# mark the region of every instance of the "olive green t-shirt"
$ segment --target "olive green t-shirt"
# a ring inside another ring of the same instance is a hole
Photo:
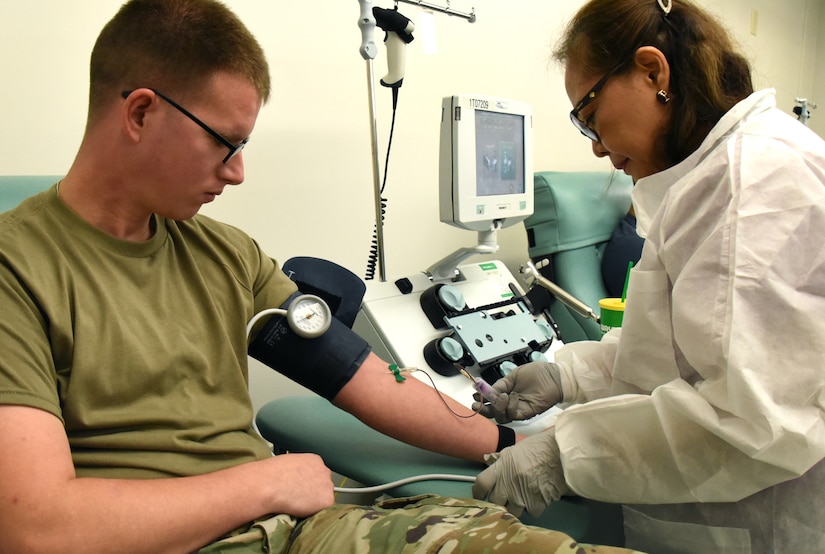
[[[85,222],[63,203],[53,187],[0,217],[0,404],[26,405],[48,411],[64,422],[78,476],[145,478],[201,474],[272,455],[267,445],[252,428],[253,412],[248,390],[246,323],[258,310],[280,306],[297,288],[255,242],[240,230],[200,215],[183,222],[154,217],[154,237],[141,243],[118,240]]]

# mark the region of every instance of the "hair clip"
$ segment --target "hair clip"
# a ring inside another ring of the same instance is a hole
[[[666,16],[671,12],[672,8],[672,0],[657,0],[657,2],[660,7]]]

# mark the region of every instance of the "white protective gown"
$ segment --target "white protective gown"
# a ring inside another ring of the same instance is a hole
[[[557,352],[566,398],[582,402],[559,415],[556,428],[566,478],[572,489],[584,497],[624,504],[627,546],[651,552],[741,553],[756,552],[825,552],[825,438],[825,143],[805,126],[776,108],[773,90],[756,92],[725,115],[695,153],[675,167],[639,181],[632,192],[640,234],[646,238],[643,254],[630,278],[623,328],[607,335],[601,342],[572,343]]]

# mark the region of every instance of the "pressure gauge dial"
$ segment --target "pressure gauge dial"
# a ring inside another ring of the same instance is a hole
[[[304,294],[296,298],[290,305],[287,310],[287,318],[291,329],[299,335],[306,338],[315,338],[324,334],[331,324],[332,316],[330,309],[326,302],[318,296],[308,294]]]

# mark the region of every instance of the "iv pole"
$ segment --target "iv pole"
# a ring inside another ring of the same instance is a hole
[[[376,22],[373,12],[371,0],[359,0],[360,14],[358,25],[361,31],[362,41],[359,51],[362,58],[366,60],[371,141],[371,155],[373,174],[375,218],[376,259],[380,281],[386,282],[386,272],[384,250],[383,225],[383,211],[381,193],[380,163],[378,148],[378,142],[373,61],[377,53],[377,48],[374,41],[374,33]],[[462,13],[451,9],[448,0],[446,9],[420,0],[395,0],[396,8],[399,1],[420,6],[427,9],[460,17],[467,19],[471,24],[476,18],[474,8],[470,14]]]
[[[376,23],[372,10],[372,0],[359,0],[361,14],[358,23],[362,36],[362,43],[359,51],[362,57],[366,61],[368,88],[369,114],[371,125],[371,146],[374,193],[377,252],[377,261],[380,281],[386,281],[383,232],[383,222],[381,200],[381,187],[377,131],[377,121],[375,113],[376,106],[375,93],[373,60],[378,52],[374,40],[374,31]]]

